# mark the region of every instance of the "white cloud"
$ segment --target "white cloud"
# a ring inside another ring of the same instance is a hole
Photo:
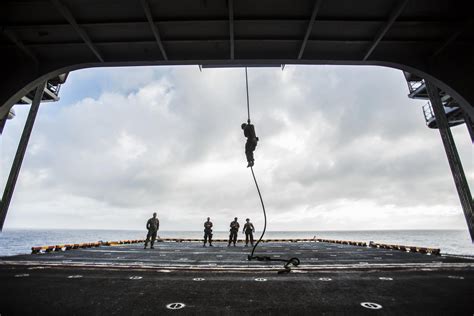
[[[206,69],[201,74],[196,67],[165,68],[116,69],[79,71],[70,75],[70,81],[88,80],[90,85],[97,81],[102,91],[95,97],[88,97],[87,91],[74,91],[75,87],[67,84],[61,89],[69,95],[82,94],[81,100],[72,104],[46,105],[41,108],[7,220],[7,227],[39,227],[142,228],[144,221],[157,209],[165,230],[199,230],[206,216],[212,216],[217,230],[225,230],[232,217],[251,217],[256,226],[262,224],[260,204],[243,152],[245,140],[239,125],[246,120],[245,82],[242,69]],[[290,67],[282,71],[275,69],[249,69],[251,115],[260,140],[256,152],[256,171],[269,214],[269,228],[274,230],[428,228],[465,228],[462,213],[438,133],[425,127],[420,108],[422,103],[408,99],[403,76],[399,71],[373,67]],[[4,153],[2,168],[9,168],[26,111],[20,110],[16,119],[8,124],[2,138]],[[470,182],[474,177],[469,158],[471,145],[464,127],[453,128]]]

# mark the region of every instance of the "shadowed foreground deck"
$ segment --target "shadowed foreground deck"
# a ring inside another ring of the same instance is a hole
[[[474,258],[431,255],[335,244],[309,242],[305,243],[264,243],[258,253],[282,258],[299,257],[302,263],[289,274],[280,275],[275,272],[283,266],[279,263],[245,261],[250,248],[232,247],[217,243],[215,248],[204,248],[198,243],[157,243],[154,250],[144,250],[141,245],[127,245],[82,249],[35,255],[24,255],[0,258],[0,315],[22,314],[120,314],[205,313],[302,313],[307,314],[341,312],[353,314],[378,312],[393,314],[432,313],[451,313],[472,315],[474,311]],[[363,302],[378,303],[382,308],[378,310],[363,308]],[[166,309],[169,303],[182,303],[186,305],[180,310]]]

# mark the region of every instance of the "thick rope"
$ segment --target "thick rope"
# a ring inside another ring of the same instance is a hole
[[[283,270],[278,271],[278,274],[289,273],[291,270],[289,265],[297,266],[300,264],[300,260],[295,257],[288,259],[282,259],[272,258],[268,256],[256,256],[254,255],[256,248],[263,238],[265,234],[267,225],[267,219],[265,207],[263,200],[254,171],[252,166],[251,168],[252,174],[257,190],[260,200],[264,216],[264,227],[261,235],[259,239],[254,246],[251,253],[248,257],[249,261],[253,260],[264,261],[272,261],[285,262]]]
[[[256,248],[263,238],[266,231],[267,223],[267,219],[266,212],[262,196],[253,170],[253,167],[250,167],[251,169],[252,174],[257,190],[260,200],[261,203],[264,216],[264,227],[261,235],[259,239],[256,243],[253,248],[250,256],[249,259],[254,257],[254,253]]]
[[[260,200],[263,212],[264,218],[264,227],[261,235],[259,239],[253,247],[251,254],[248,256],[248,260],[268,261],[272,261],[285,262],[284,269],[279,271],[278,274],[286,273],[290,272],[290,265],[297,266],[300,264],[300,260],[294,257],[289,259],[282,259],[272,258],[268,256],[255,256],[254,254],[257,247],[263,238],[265,234],[267,225],[267,219],[265,207],[263,200],[253,168],[251,165],[251,171],[253,178]],[[251,122],[250,117],[249,88],[248,87],[248,76],[247,67],[245,67],[246,89],[247,103],[248,125]]]
[[[250,118],[250,114],[249,97],[249,93],[248,82],[248,78],[247,67],[245,67],[245,72],[246,84],[246,88],[247,104],[248,119],[247,121],[249,125],[251,122]]]

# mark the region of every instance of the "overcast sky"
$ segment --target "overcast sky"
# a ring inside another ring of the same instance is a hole
[[[246,120],[244,69],[206,69],[200,72],[197,66],[181,67],[146,67],[90,69],[73,72],[61,89],[61,102],[42,104],[32,135],[6,222],[6,227],[57,228],[142,229],[153,212],[157,211],[163,230],[200,230],[207,216],[211,217],[217,230],[226,230],[234,215],[243,220],[249,216],[259,230],[263,223],[262,212],[250,171],[246,166],[244,147],[245,139],[239,125]],[[426,128],[421,107],[426,102],[407,99],[407,87],[401,71],[378,67],[316,66],[287,66],[284,71],[278,68],[249,68],[251,116],[260,140],[255,153],[255,170],[268,212],[268,230],[463,229],[467,228],[438,131]],[[16,119],[8,121],[1,139],[2,172],[0,182],[3,189],[28,111],[28,106],[16,106]],[[472,146],[464,124],[453,130],[469,181],[473,186]]]

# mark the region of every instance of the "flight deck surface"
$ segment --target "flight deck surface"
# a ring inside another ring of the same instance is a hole
[[[470,315],[474,314],[474,258],[444,255],[440,256],[355,246],[315,242],[264,243],[260,245],[256,254],[282,259],[298,256],[302,263],[287,274],[277,274],[283,264],[279,262],[247,261],[247,255],[251,252],[251,247],[228,247],[223,243],[216,243],[214,247],[203,247],[199,242],[186,243],[164,242],[155,244],[155,249],[146,249],[140,244],[100,247],[32,255],[21,255],[0,258],[0,314],[128,314],[197,313],[220,314],[258,313],[309,314],[342,312],[351,314],[380,313],[388,314],[453,313]]]

